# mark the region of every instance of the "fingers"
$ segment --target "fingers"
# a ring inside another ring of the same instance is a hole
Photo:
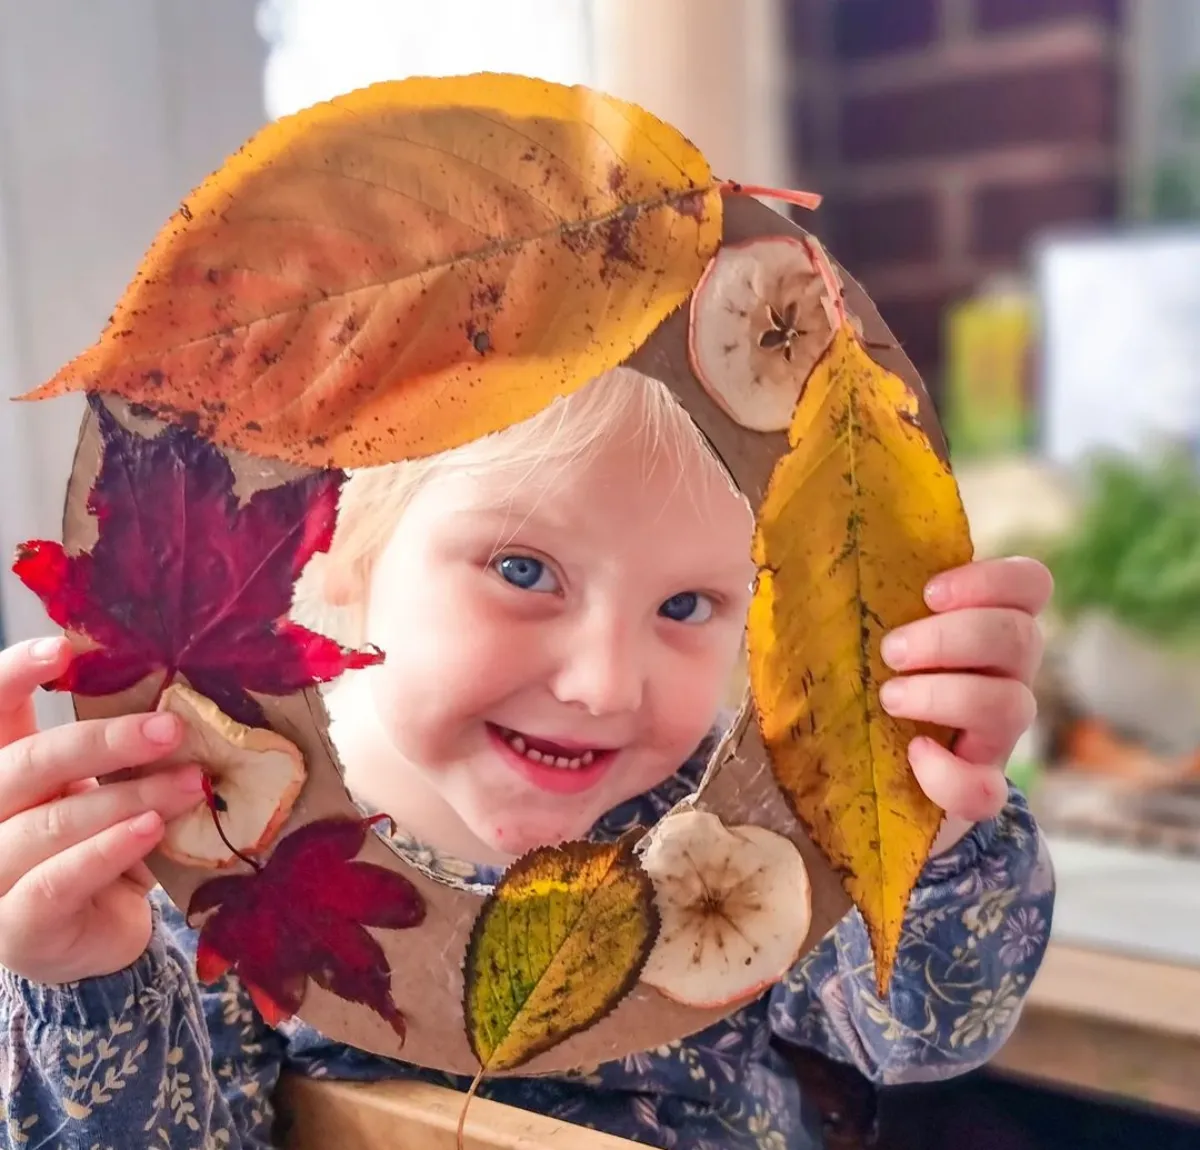
[[[23,876],[56,855],[71,849],[116,825],[127,822],[148,810],[155,812],[167,822],[203,802],[203,775],[198,767],[190,766],[175,770],[158,772],[129,781],[88,789],[18,813],[0,825],[0,895],[12,888]]]
[[[1012,557],[979,561],[937,575],[925,588],[925,599],[931,610],[938,612],[973,607],[1004,607],[1038,615],[1047,606],[1053,591],[1053,579],[1048,569],[1038,561],[1022,557]]]
[[[967,761],[984,764],[1006,763],[1013,747],[1036,717],[1037,707],[1033,692],[1024,684],[1013,679],[967,674],[940,673],[900,677],[886,682],[880,690],[880,703],[890,715],[936,724],[964,732],[955,749],[958,756]]]
[[[898,671],[929,670],[971,670],[1007,676],[1030,683],[1042,661],[1044,644],[1041,628],[1034,615],[1018,609],[985,607],[964,609],[952,615],[935,615],[902,627],[884,637],[881,652],[889,666]]]
[[[1032,691],[1022,683],[1009,679],[967,674],[933,673],[895,678],[883,684],[879,695],[884,709],[893,716],[925,721],[952,728],[1020,734],[1029,727],[1036,715],[1036,703]]]
[[[33,694],[41,684],[63,673],[70,661],[71,645],[63,638],[44,638],[21,643],[0,651],[0,747],[30,735],[36,730],[33,702]]]
[[[149,893],[158,885],[158,881],[145,863],[137,863],[124,876],[125,880],[145,893]],[[89,778],[69,785],[64,791],[64,795],[81,793],[97,788],[101,785],[97,779]],[[173,816],[160,811],[168,823]],[[203,794],[203,787],[201,783],[201,793]]]
[[[137,862],[123,874],[123,878],[130,883],[144,894],[149,894],[158,885],[158,881],[144,862]]]
[[[0,752],[0,823],[18,812],[37,806],[88,777],[106,775],[121,769],[149,764],[169,754],[182,740],[182,725],[176,716],[165,714],[133,715],[68,724],[22,738]]]
[[[909,761],[919,784],[927,796],[950,816],[971,824],[995,817],[1003,808],[1008,798],[1008,784],[1003,770],[995,766],[967,762],[932,739],[922,738],[914,739],[909,750]]]
[[[14,918],[20,921],[23,929],[34,930],[39,922],[59,922],[78,911],[90,900],[144,860],[161,839],[165,829],[162,817],[156,811],[147,811],[110,827],[48,859],[22,877],[5,897],[5,904],[12,907]]]

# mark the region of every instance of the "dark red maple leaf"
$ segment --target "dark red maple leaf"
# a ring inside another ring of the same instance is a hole
[[[78,655],[65,675],[46,686],[93,697],[124,691],[154,672],[163,672],[162,690],[179,674],[232,717],[255,726],[263,723],[262,711],[246,691],[281,697],[381,659],[378,650],[353,652],[286,619],[296,579],[313,554],[329,548],[343,473],[323,471],[256,493],[243,503],[235,495],[233,470],[220,450],[183,428],[172,426],[150,439],[125,429],[96,397],[90,397],[99,422],[103,454],[101,468],[89,495],[88,508],[98,522],[98,540],[90,552],[69,556],[58,542],[31,542],[20,546],[13,570],[43,601],[51,618],[62,627],[87,635],[98,647]]]
[[[199,979],[210,983],[232,968],[238,974],[265,1020],[272,1026],[299,1012],[309,979],[341,998],[372,1007],[403,1039],[406,1021],[391,997],[391,972],[380,943],[363,928],[405,929],[419,925],[425,918],[425,903],[414,885],[403,875],[371,863],[355,860],[375,819],[331,818],[309,823],[283,838],[266,863],[253,874],[224,876],[206,882],[195,891],[188,908],[188,920],[217,908],[200,926],[196,963]]]

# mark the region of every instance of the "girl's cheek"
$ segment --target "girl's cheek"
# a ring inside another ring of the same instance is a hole
[[[722,648],[697,652],[694,658],[679,661],[673,669],[674,681],[670,686],[671,710],[670,725],[683,733],[685,738],[698,728],[704,736],[722,708],[737,695],[740,701],[741,686],[735,678],[736,658],[730,658]]]

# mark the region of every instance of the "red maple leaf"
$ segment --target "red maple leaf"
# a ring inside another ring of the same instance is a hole
[[[367,1005],[385,1019],[402,1039],[406,1021],[391,997],[391,973],[383,949],[365,928],[405,929],[419,925],[425,918],[425,903],[414,885],[400,873],[356,859],[374,819],[333,818],[310,822],[282,839],[264,866],[253,874],[224,876],[206,882],[195,891],[188,908],[188,920],[218,907],[200,926],[196,963],[199,979],[209,983],[234,968],[264,1019],[273,1026],[299,1012],[309,979],[343,999]]]
[[[69,556],[59,543],[39,541],[21,545],[13,570],[40,597],[56,624],[89,637],[98,647],[80,654],[63,676],[46,686],[94,697],[124,691],[154,672],[163,672],[160,692],[179,674],[228,714],[254,726],[263,723],[261,709],[246,691],[282,696],[378,661],[383,655],[373,649],[355,653],[286,619],[296,579],[313,554],[329,548],[343,472],[320,472],[256,493],[242,503],[234,492],[233,470],[220,450],[181,427],[169,427],[151,439],[125,429],[94,396],[104,457],[87,506],[98,522],[98,540],[90,552]]]

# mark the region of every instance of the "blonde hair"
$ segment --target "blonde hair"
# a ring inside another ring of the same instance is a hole
[[[364,643],[365,606],[372,568],[409,502],[423,484],[446,472],[485,474],[502,471],[514,473],[514,492],[531,472],[550,466],[566,467],[610,438],[628,415],[636,416],[637,435],[645,444],[645,461],[650,468],[664,461],[682,473],[686,464],[698,456],[736,492],[736,486],[691,419],[666,385],[633,369],[617,367],[523,422],[441,453],[353,472],[343,486],[334,538],[328,552],[314,556],[296,585],[292,615],[297,621],[350,647]],[[353,592],[331,597],[330,574]]]

